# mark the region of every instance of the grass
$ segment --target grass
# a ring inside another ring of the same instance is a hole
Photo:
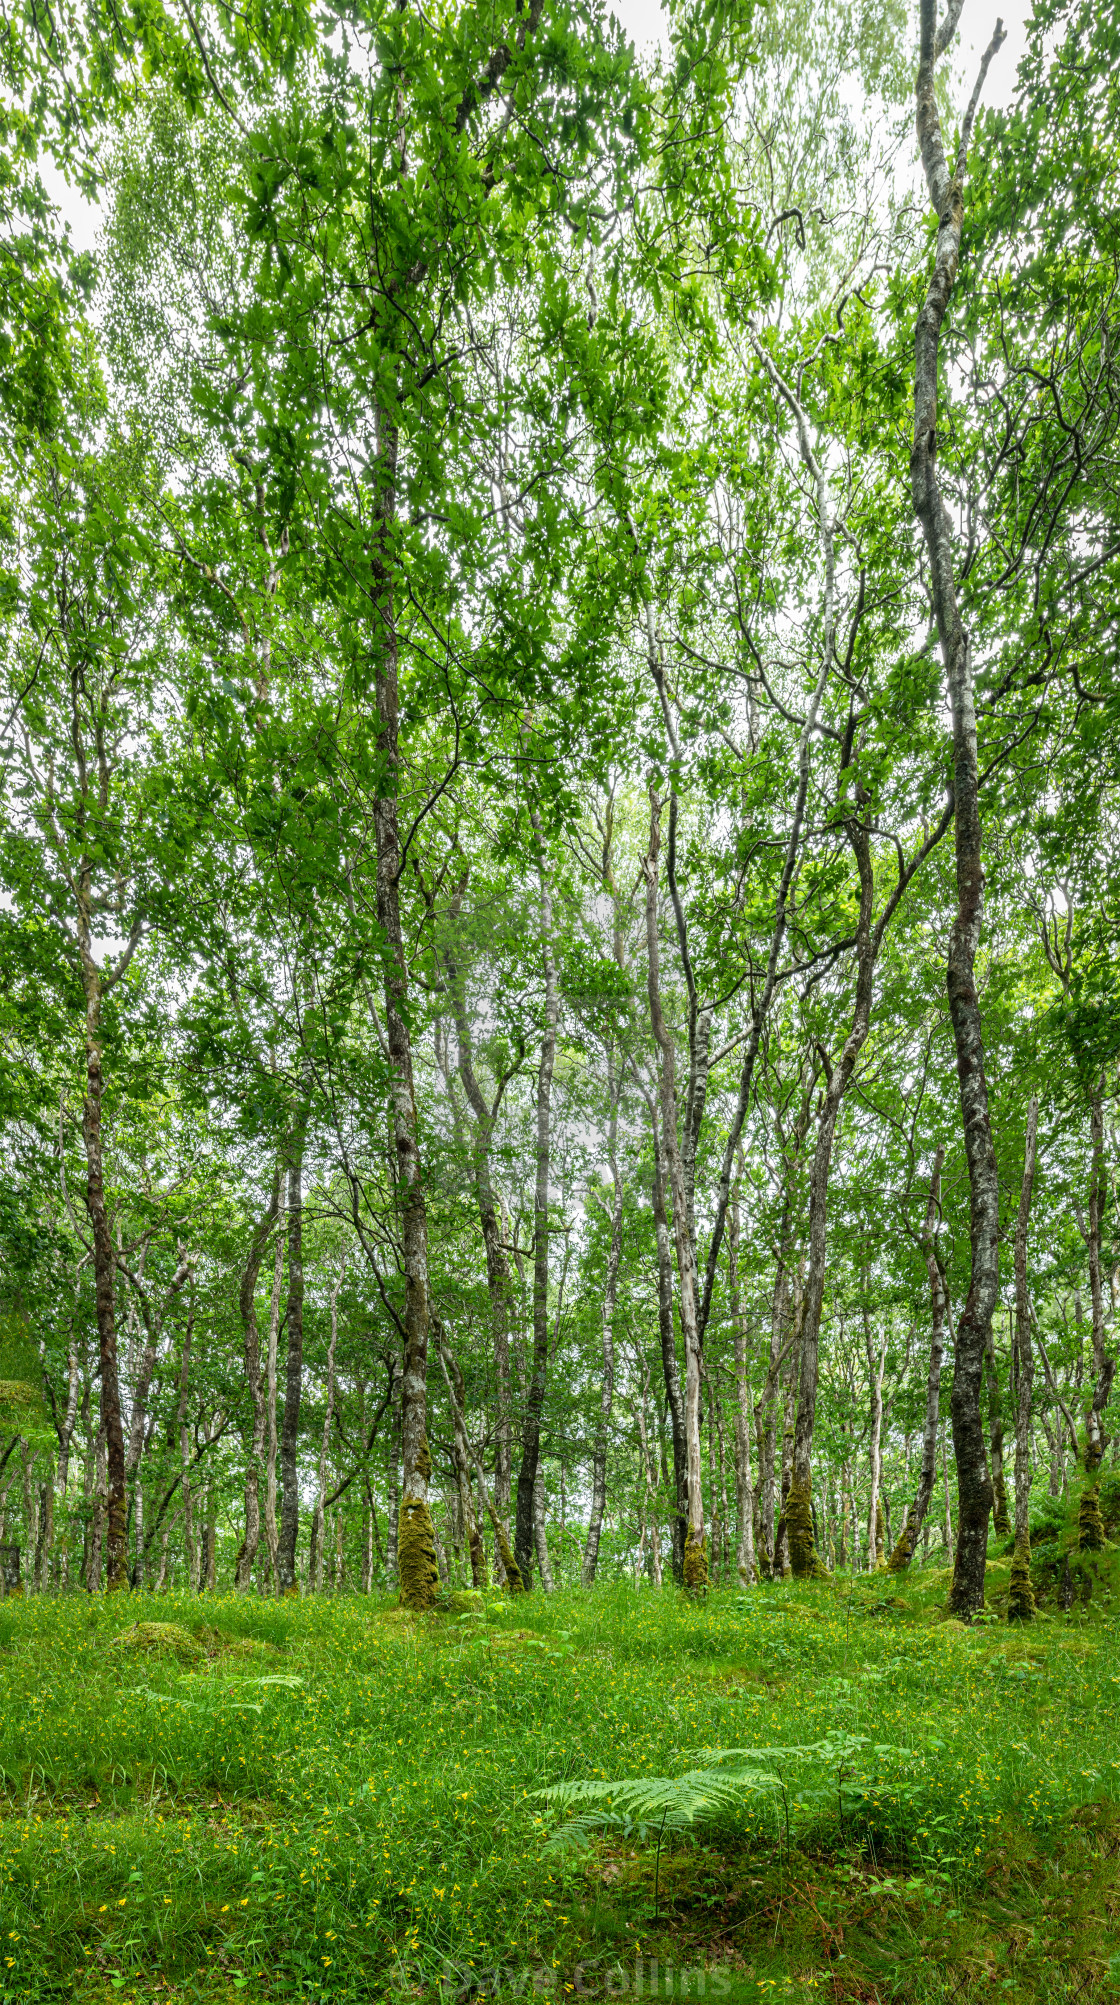
[[[1040,1621],[1021,1632],[993,1620],[969,1630],[940,1618],[946,1580],[930,1570],[901,1585],[879,1577],[712,1593],[703,1604],[614,1587],[414,1621],[386,1603],[351,1597],[276,1604],[249,1598],[41,1599],[0,1605],[0,2000],[264,2000],[604,1995],[667,1995],[666,1967],[712,1998],[1025,2000],[1120,1998],[1120,1684],[1118,1551],[1107,1548],[1081,1576],[1068,1614],[1055,1585]],[[817,1757],[779,1756],[785,1800],[748,1800],[716,1829],[666,1835],[659,1863],[653,1834],[619,1816],[566,1851],[553,1842],[562,1818],[534,1794],[561,1779],[679,1774],[706,1747],[805,1747],[829,1737],[845,1749],[835,1771]],[[169,1650],[120,1640],[139,1620],[180,1625]],[[1006,1590],[1007,1559],[990,1570],[992,1606]]]

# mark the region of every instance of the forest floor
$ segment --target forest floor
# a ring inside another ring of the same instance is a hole
[[[421,1620],[356,1595],[279,1604],[251,1598],[38,1598],[0,1603],[0,2000],[179,2001],[390,1999],[425,2001],[623,1996],[860,2001],[1120,2000],[1120,1550],[1110,1547],[1052,1591],[1038,1622],[1012,1631],[997,1616],[1010,1562],[990,1568],[990,1616],[970,1629],[944,1619],[945,1573],[928,1568],[900,1586],[886,1574],[710,1593],[702,1603],[618,1587],[446,1610]],[[559,1818],[539,1793],[565,1777],[675,1776],[697,1765],[697,1749],[763,1747],[784,1791],[751,1799],[721,1828],[658,1834],[616,1822],[558,1850]],[[146,1648],[136,1622],[179,1625]]]

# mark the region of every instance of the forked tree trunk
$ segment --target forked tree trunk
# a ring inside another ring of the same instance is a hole
[[[937,1151],[932,1172],[922,1242],[930,1290],[931,1312],[931,1343],[919,1478],[917,1488],[889,1562],[889,1571],[903,1572],[911,1563],[932,1497],[936,1475],[941,1379],[945,1333],[945,1288],[939,1260],[936,1236],[940,1215],[940,1186],[945,1150],[942,1145]]]
[[[917,82],[917,132],[928,191],[939,222],[934,269],[917,322],[915,337],[915,412],[911,465],[913,506],[926,544],[932,600],[952,710],[957,908],[951,930],[947,963],[947,991],[955,1046],[970,1195],[971,1280],[956,1331],[951,1412],[958,1481],[957,1543],[949,1602],[952,1613],[967,1620],[983,1606],[988,1528],[992,1499],[980,1406],[983,1363],[998,1291],[999,1191],[985,1074],[983,1028],[974,972],[984,905],[976,720],[970,640],[959,613],[955,578],[952,523],[941,494],[937,464],[937,405],[940,332],[957,273],[963,221],[963,181],[975,109],[988,64],[1004,36],[999,24],[982,61],[980,77],[962,124],[955,170],[951,172],[945,156],[935,88],[935,67],[955,29],[959,9],[949,9],[941,37],[935,28],[935,0],[920,0],[920,57]]]

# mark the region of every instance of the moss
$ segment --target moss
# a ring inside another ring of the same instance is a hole
[[[139,1621],[115,1638],[109,1647],[150,1654],[171,1655],[196,1661],[205,1655],[204,1643],[179,1624]]]
[[[793,1478],[791,1482],[786,1501],[785,1516],[792,1574],[796,1578],[821,1578],[826,1574],[816,1550],[814,1537],[810,1485]]]
[[[439,1578],[435,1555],[434,1530],[427,1502],[408,1498],[401,1506],[398,1536],[398,1563],[400,1586],[400,1603],[402,1607],[422,1611],[432,1607],[439,1584]]]
[[[447,1596],[445,1605],[447,1613],[455,1616],[468,1615],[475,1615],[482,1617],[484,1610],[483,1598],[481,1593],[473,1591],[456,1591]]]
[[[877,1496],[876,1503],[875,1536],[876,1550],[875,1564],[877,1568],[885,1566],[885,1544],[886,1538],[885,1523],[881,1500]]]
[[[510,1548],[507,1536],[500,1521],[496,1521],[495,1529],[499,1550],[506,1576],[506,1587],[512,1598],[525,1592],[525,1585],[521,1572]]]
[[[35,1386],[22,1380],[0,1380],[0,1405],[8,1405],[26,1407],[34,1406],[37,1402],[37,1394]]]
[[[1105,1542],[1105,1530],[1100,1507],[1099,1484],[1087,1483],[1081,1497],[1078,1518],[1078,1549],[1083,1550],[1101,1550]]]
[[[1011,1525],[1006,1484],[1002,1468],[997,1471],[993,1487],[993,1521],[995,1534],[999,1537],[1007,1538],[1011,1532]]]
[[[706,1538],[695,1539],[690,1530],[685,1546],[683,1568],[684,1586],[688,1592],[703,1593],[709,1585],[709,1574]]]
[[[917,1542],[919,1528],[917,1521],[916,1507],[912,1504],[905,1519],[898,1539],[887,1563],[887,1570],[896,1574],[903,1573],[909,1568]]]
[[[1022,1537],[1016,1541],[1010,1576],[1008,1610],[1008,1621],[1031,1621],[1035,1613],[1035,1600],[1030,1577],[1030,1564],[1031,1560],[1029,1531],[1024,1531]]]
[[[475,1588],[484,1591],[490,1586],[488,1560],[484,1540],[477,1526],[472,1526],[468,1535],[468,1542],[472,1579]]]

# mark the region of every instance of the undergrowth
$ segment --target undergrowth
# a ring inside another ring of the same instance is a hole
[[[702,1602],[615,1589],[532,1598],[419,1620],[360,1596],[279,1604],[235,1597],[30,1600],[0,1608],[0,1999],[179,2000],[505,1997],[512,1995],[681,1995],[682,1972],[708,1996],[938,1999],[1120,1997],[1120,1663],[1112,1598],[1115,1549],[1104,1550],[1088,1600],[1051,1593],[1038,1622],[1018,1631],[995,1619],[1010,1563],[997,1557],[989,1573],[993,1619],[969,1629],[943,1619],[945,1580],[935,1572],[710,1592]],[[672,1791],[686,1772],[707,1777],[712,1816],[663,1816],[650,1779]],[[582,1800],[582,1821],[564,1846],[562,1796]],[[709,1778],[737,1767],[757,1785],[735,1791]],[[135,1630],[136,1623],[177,1625],[181,1634]]]

